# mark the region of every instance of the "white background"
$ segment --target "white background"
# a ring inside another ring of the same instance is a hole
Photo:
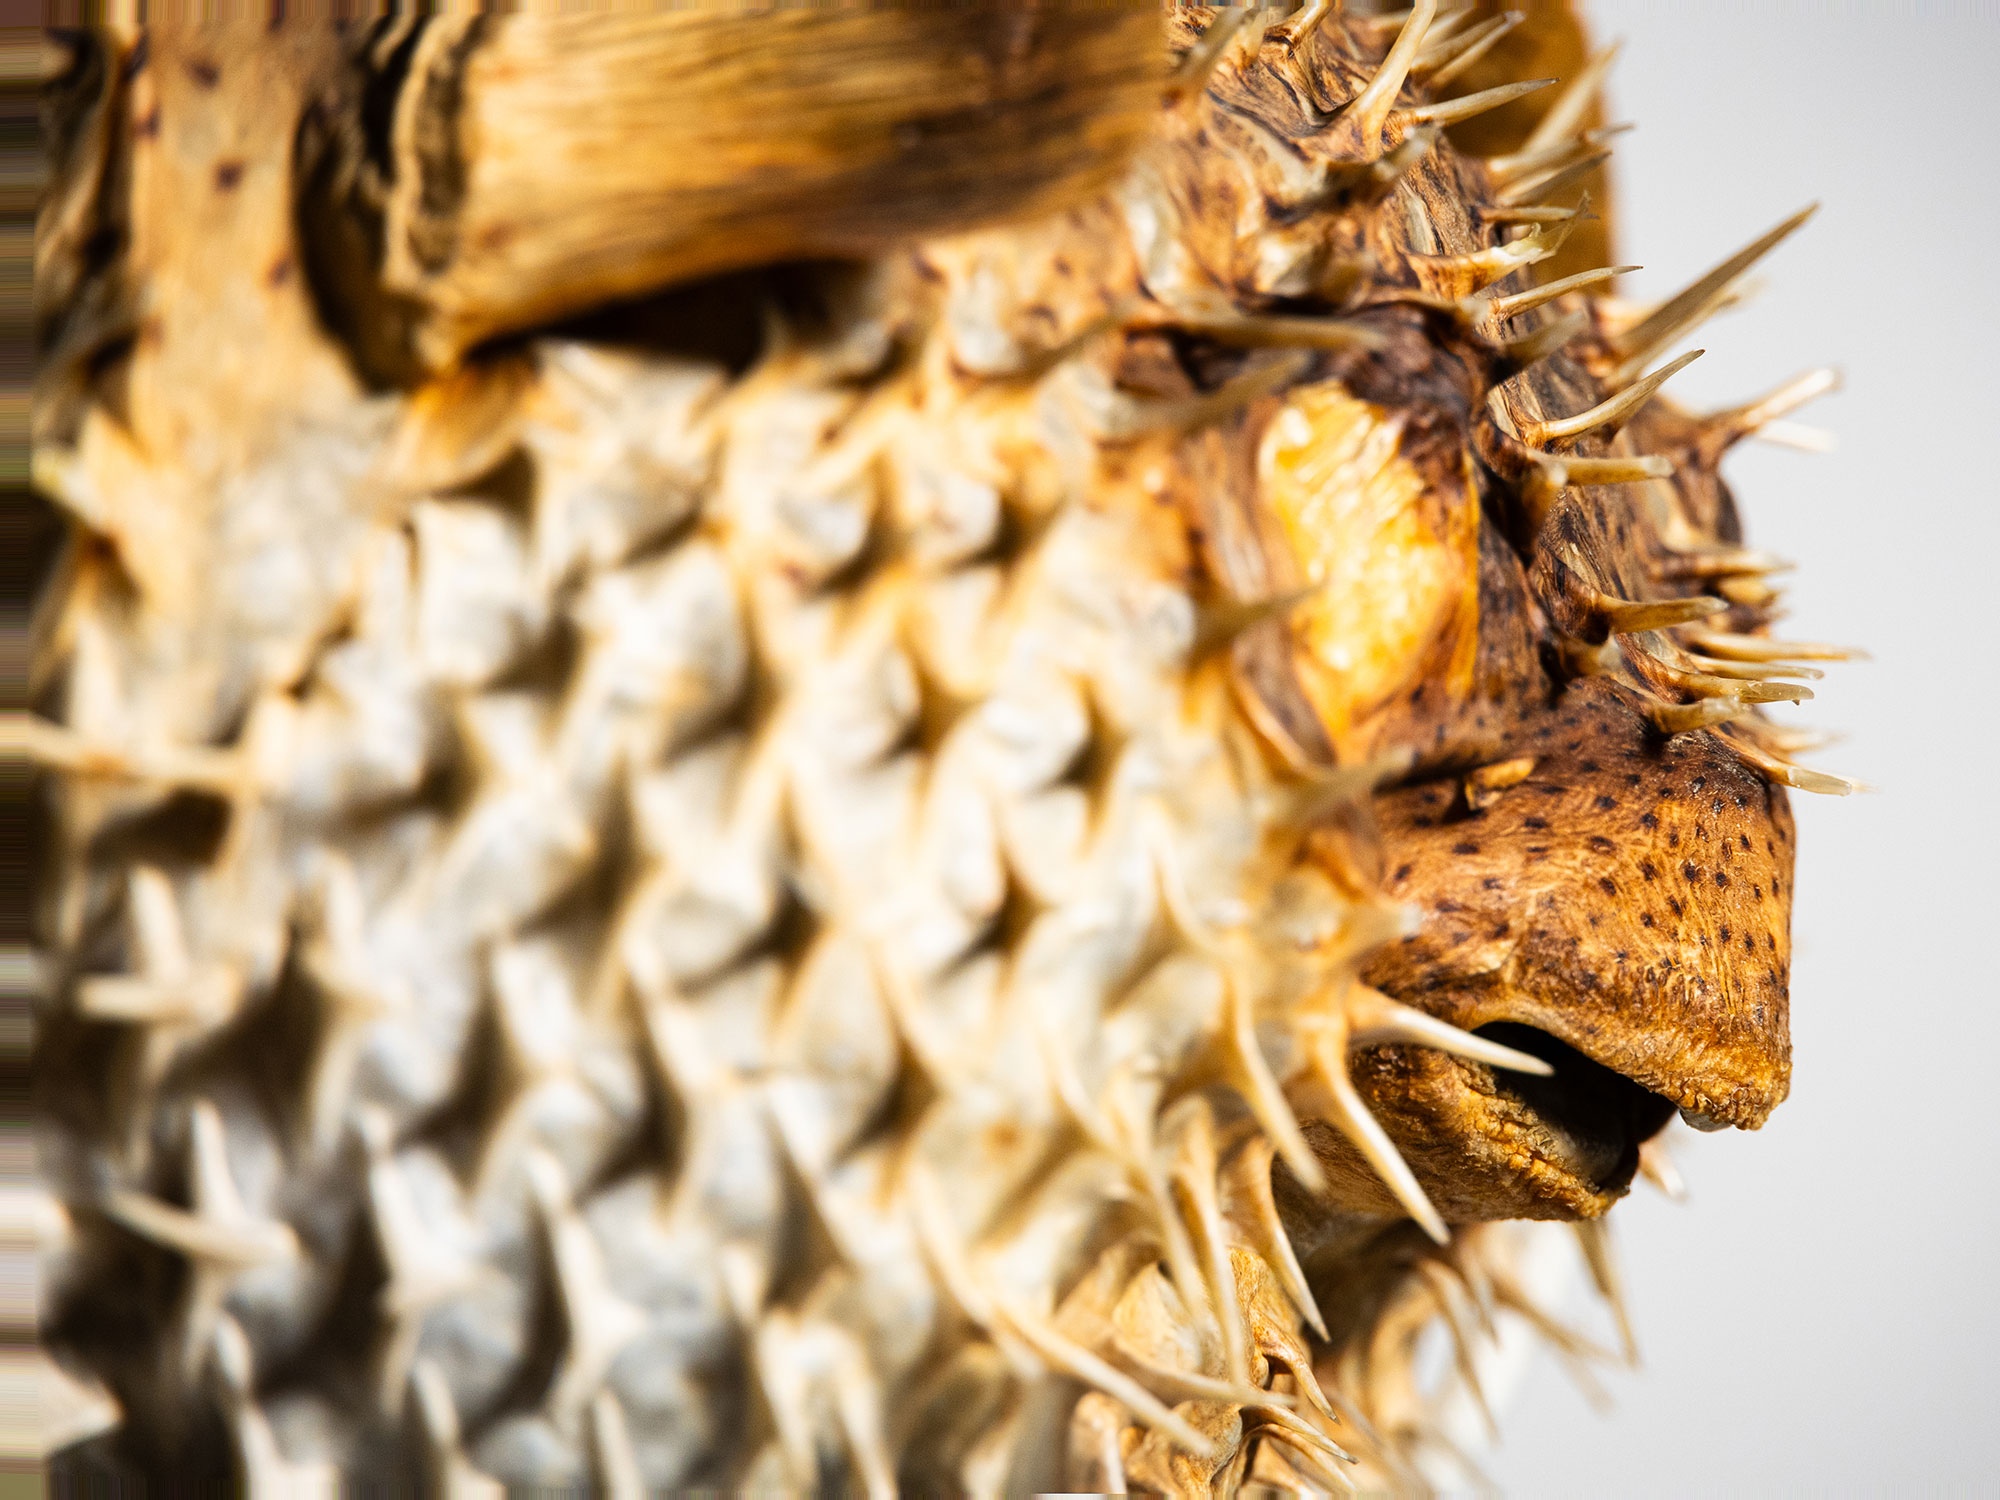
[[[1880,788],[1847,800],[1793,794],[1800,825],[1792,992],[1795,1074],[1792,1096],[1759,1134],[1673,1135],[1693,1199],[1676,1207],[1642,1186],[1613,1215],[1643,1353],[1643,1370],[1610,1377],[1616,1410],[1597,1415],[1546,1359],[1515,1394],[1487,1473],[1516,1495],[2000,1494],[2000,980],[1996,980],[2000,837],[1996,654],[2000,633],[2000,5],[1593,0],[1596,35],[1627,43],[1609,86],[1613,116],[1638,125],[1617,141],[1619,258],[1647,266],[1622,284],[1627,295],[1659,298],[1812,199],[1823,211],[1765,263],[1766,292],[1688,340],[1710,350],[1669,389],[1692,406],[1734,405],[1817,363],[1844,367],[1847,389],[1799,415],[1838,434],[1839,452],[1821,458],[1745,444],[1728,467],[1753,543],[1799,562],[1786,635],[1865,644],[1875,660],[1832,670],[1816,701],[1784,718],[1847,729],[1851,740],[1808,760]]]

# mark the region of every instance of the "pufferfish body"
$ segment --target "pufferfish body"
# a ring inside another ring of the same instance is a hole
[[[1571,1223],[1601,1288],[1616,1290],[1601,1226],[1674,1117],[1755,1128],[1787,1094],[1791,788],[1843,791],[1771,717],[1833,651],[1772,640],[1774,561],[1746,547],[1721,455],[1826,383],[1701,417],[1659,395],[1675,347],[1796,219],[1653,310],[1609,298],[1598,91],[1604,69],[1566,13],[1356,15],[1317,0],[1300,10],[795,11],[155,26],[57,37],[46,69],[52,178],[37,230],[34,480],[61,518],[16,745],[43,773],[35,1103],[46,1228],[42,1366],[63,1473],[232,1477],[250,1489],[361,1483],[969,1491],[1422,1488],[1449,1468],[1493,1330],[1521,1319],[1571,1353],[1588,1346],[1541,1305]],[[1416,1354],[1438,1323],[1460,1355],[1440,1384]]]

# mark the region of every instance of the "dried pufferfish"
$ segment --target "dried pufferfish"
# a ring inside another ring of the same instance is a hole
[[[1483,1330],[1510,1311],[1577,1353],[1529,1283],[1547,1219],[1577,1221],[1601,1285],[1613,1286],[1597,1226],[1668,1117],[1754,1128],[1785,1095],[1791,828],[1783,787],[1840,791],[1758,707],[1799,698],[1828,649],[1772,641],[1771,559],[1744,547],[1720,455],[1825,385],[1816,375],[1738,411],[1692,417],[1657,397],[1666,354],[1791,223],[1650,312],[1606,301],[1601,225],[1577,195],[1604,158],[1592,60],[1562,13],[1347,15],[1321,0],[1289,15],[1123,11],[833,11],[118,30],[61,38],[46,70],[53,179],[37,232],[35,478],[69,526],[37,625],[33,713],[8,738],[49,773],[35,1101],[47,1205],[43,1327],[75,1471],[237,1472],[250,1488],[404,1477],[471,1493],[503,1483],[1206,1491],[1415,1487],[1451,1434],[1414,1349],[1443,1319],[1475,1397]],[[1491,76],[1508,56],[1575,63],[1561,88]],[[1464,155],[1444,129],[1486,129],[1491,156]]]

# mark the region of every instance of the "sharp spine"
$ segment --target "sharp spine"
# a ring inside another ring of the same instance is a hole
[[[1737,732],[1722,736],[1733,752],[1768,778],[1792,789],[1824,795],[1846,796],[1865,789],[1862,783],[1843,777],[1798,766],[1772,755]]]
[[[1788,677],[1807,680],[1817,680],[1824,677],[1824,672],[1816,668],[1796,664],[1779,662],[1760,664],[1730,661],[1691,652],[1688,658],[1695,663],[1698,670],[1711,676],[1760,681],[1781,677]]]
[[[1414,7],[1372,15],[1356,15],[1349,18],[1355,26],[1371,31],[1380,31],[1404,26],[1414,14]],[[1454,28],[1472,15],[1475,8],[1471,3],[1453,5],[1448,9],[1440,5],[1437,27]]]
[[[1543,173],[1565,168],[1603,148],[1605,141],[1628,127],[1618,126],[1593,130],[1578,139],[1543,148],[1531,148],[1486,159],[1487,172],[1496,185],[1509,188]]]
[[[1579,158],[1564,166],[1527,177],[1510,187],[1502,188],[1496,198],[1505,206],[1522,201],[1533,194],[1564,190],[1609,159],[1612,154],[1609,150],[1599,150]]]
[[[1750,712],[1754,705],[1736,697],[1704,698],[1688,704],[1669,703],[1649,696],[1644,708],[1648,718],[1660,732],[1670,735],[1719,726]]]
[[[1636,381],[1618,393],[1586,411],[1567,418],[1538,420],[1527,423],[1520,435],[1530,447],[1543,448],[1552,442],[1573,440],[1600,428],[1608,428],[1613,434],[1651,398],[1662,384],[1706,352],[1698,349],[1685,354],[1659,370]]]
[[[1347,1003],[1350,1048],[1397,1042],[1429,1047],[1494,1067],[1542,1076],[1553,1076],[1553,1066],[1532,1055],[1486,1040],[1438,1018],[1398,1002],[1372,988],[1358,983],[1351,987]]]
[[[1574,1228],[1595,1285],[1612,1312],[1627,1363],[1636,1367],[1639,1357],[1622,1283],[1606,1223],[1600,1219],[1576,1221]]]
[[[1760,576],[1748,574],[1737,574],[1717,578],[1714,583],[1714,592],[1731,603],[1759,610],[1770,609],[1781,599],[1782,593],[1764,582]]]
[[[990,1303],[1001,1322],[1012,1329],[1046,1363],[1125,1404],[1140,1421],[1163,1432],[1193,1454],[1208,1456],[1214,1453],[1214,1444],[1138,1382],[1092,1352],[1066,1338],[1052,1324],[995,1293]]]
[[[1782,641],[1754,635],[1706,631],[1683,631],[1681,640],[1709,655],[1742,662],[1829,661],[1839,662],[1868,659],[1866,653],[1858,649],[1823,643]]]
[[[1469,5],[1446,9],[1441,5],[1424,38],[1423,45],[1418,50],[1418,61],[1421,62],[1423,55],[1438,47],[1448,38],[1454,35],[1473,16],[1475,8]],[[1415,13],[1413,9],[1395,14],[1404,26]],[[1377,19],[1384,27],[1391,21],[1389,15]]]
[[[1542,470],[1554,487],[1601,486],[1642,482],[1671,477],[1675,471],[1673,460],[1663,455],[1639,455],[1641,456],[1573,457],[1543,459]]]
[[[1493,297],[1488,300],[1487,307],[1495,321],[1503,321],[1546,304],[1570,293],[1640,269],[1636,264],[1598,268],[1574,274],[1519,293]]]
[[[1668,1149],[1658,1136],[1639,1145],[1639,1167],[1641,1174],[1672,1202],[1686,1202],[1687,1189]]]
[[[1591,611],[1605,621],[1611,634],[1631,634],[1668,628],[1711,616],[1726,610],[1728,606],[1724,600],[1708,596],[1647,601],[1628,601],[1600,592],[1590,602]]]
[[[1472,118],[1548,87],[1559,80],[1550,78],[1500,85],[1447,101],[1413,107],[1399,112],[1399,117],[1414,123],[1446,126]]]
[[[1556,255],[1575,230],[1576,220],[1567,220],[1539,228],[1507,243],[1472,252],[1446,256],[1413,254],[1409,258],[1412,264],[1429,268],[1436,276],[1464,283],[1462,296],[1466,298],[1520,270]],[[1486,309],[1483,304],[1475,309],[1468,303],[1461,303],[1457,310],[1462,317],[1475,317]]]
[[[1364,162],[1378,159],[1382,131],[1392,111],[1398,94],[1437,14],[1437,0],[1420,0],[1370,83],[1345,106],[1330,128],[1353,138],[1350,144]]]
[[[1683,553],[1672,556],[1658,566],[1655,576],[1678,580],[1704,580],[1744,575],[1759,576],[1790,570],[1795,565],[1770,553],[1740,548],[1722,548]]]
[[[1628,329],[1609,338],[1610,347],[1623,360],[1613,378],[1623,380],[1713,313],[1737,280],[1773,248],[1804,224],[1818,209],[1816,202],[1806,207],[1720,263]]]
[[[1432,87],[1441,88],[1458,78],[1525,19],[1525,12],[1510,11],[1467,34],[1463,45],[1450,60],[1431,72],[1429,82]]]
[[[1614,43],[1591,58],[1557,98],[1524,144],[1525,151],[1547,149],[1576,136],[1585,116],[1601,90],[1604,79],[1618,54],[1620,44]]]
[[[1155,431],[1195,429],[1225,418],[1257,398],[1278,389],[1304,373],[1311,356],[1299,350],[1293,357],[1278,360],[1237,376],[1214,390],[1193,397],[1149,401],[1123,396],[1102,419],[1102,432],[1108,440],[1131,438]]]
[[[1371,1167],[1400,1204],[1437,1244],[1449,1243],[1449,1230],[1393,1142],[1359,1096],[1346,1069],[1347,1023],[1344,1005],[1330,1017],[1323,1018],[1311,1046],[1313,1072],[1323,1087],[1332,1123]]]
[[[1577,217],[1581,206],[1535,205],[1481,205],[1476,211],[1485,222],[1500,224],[1537,224],[1561,222]]]
[[[1655,662],[1668,678],[1683,690],[1695,693],[1706,699],[1727,699],[1749,704],[1810,701],[1815,695],[1812,690],[1800,684],[1777,682],[1759,678],[1747,680],[1713,675],[1677,667],[1655,658]]]
[[[1822,367],[1793,378],[1766,395],[1744,405],[1711,415],[1705,422],[1706,436],[1718,453],[1749,436],[1768,433],[1784,418],[1821,396],[1839,390],[1842,384],[1841,372],[1831,367]]]
[[[1282,618],[1319,591],[1319,585],[1312,585],[1260,600],[1240,601],[1225,601],[1198,607],[1193,654],[1200,656],[1228,646],[1247,632],[1271,620]]]
[[[1535,757],[1526,756],[1482,766],[1460,778],[1462,795],[1469,811],[1482,811],[1497,801],[1503,792],[1521,783],[1531,774],[1537,762]]]

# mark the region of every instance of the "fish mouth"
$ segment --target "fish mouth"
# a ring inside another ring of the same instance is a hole
[[[1639,1168],[1639,1147],[1660,1131],[1677,1112],[1677,1104],[1547,1032],[1519,1022],[1493,1022],[1477,1028],[1474,1034],[1539,1059],[1552,1068],[1547,1077],[1455,1059],[1470,1076],[1467,1081],[1484,1100],[1487,1122],[1500,1125],[1515,1144],[1525,1147],[1528,1161],[1520,1168],[1566,1200],[1610,1200],[1624,1194]]]

